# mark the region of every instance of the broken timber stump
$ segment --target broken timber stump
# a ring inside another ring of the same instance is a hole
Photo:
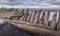
[[[57,26],[57,30],[60,30],[60,12],[59,10],[59,14]]]
[[[40,15],[42,11],[41,9],[38,13],[37,11],[37,14],[36,14],[34,23],[39,23],[40,21]]]
[[[48,11],[46,16],[44,20],[44,24],[46,25],[50,24],[49,23],[50,12]]]
[[[24,14],[20,19],[22,21],[24,17],[25,13]],[[24,12],[24,8],[23,10],[20,11],[23,12]]]
[[[25,21],[28,15],[29,8],[28,7],[27,11],[24,16],[22,20],[23,21]]]
[[[31,11],[27,19],[27,22],[29,22],[31,18],[32,14],[32,13]]]
[[[41,17],[40,22],[41,24],[45,24],[44,23],[45,12],[43,12]]]
[[[55,30],[56,20],[57,14],[56,12],[53,16],[51,24],[50,23],[51,27],[53,27]]]
[[[33,23],[34,22],[37,11],[33,12],[30,22]]]

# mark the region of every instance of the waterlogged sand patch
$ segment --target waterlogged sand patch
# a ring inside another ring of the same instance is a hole
[[[25,32],[25,31],[16,27],[14,27],[13,25],[10,24],[11,24],[4,21],[3,19],[0,18],[0,36],[30,36],[30,34],[28,34],[28,32]],[[5,22],[5,23],[4,22]]]
[[[2,19],[0,19],[0,24],[3,24],[4,22],[4,20]]]

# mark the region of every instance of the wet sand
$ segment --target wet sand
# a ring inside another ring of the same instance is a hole
[[[2,23],[4,24],[0,24],[0,36],[29,36],[31,35],[27,32],[14,26],[9,24],[10,23]]]

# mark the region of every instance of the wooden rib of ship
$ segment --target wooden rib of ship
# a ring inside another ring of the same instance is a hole
[[[27,11],[21,16],[18,15],[17,17],[14,17],[12,14],[13,18],[12,17],[9,19],[4,19],[5,21],[12,24],[13,25],[25,30],[31,32],[44,35],[51,36],[60,36],[60,11],[58,11],[59,13],[58,22],[56,18],[57,16],[57,12],[55,12],[55,14],[53,16],[51,21],[49,21],[50,13],[50,11],[49,10],[44,12],[44,11],[40,9],[41,10],[36,11],[38,10],[30,11],[30,13],[28,8]],[[20,11],[23,12],[24,12],[24,10]],[[47,13],[47,14],[46,15],[46,13]],[[11,19],[12,19],[12,20],[11,21]],[[15,20],[14,21],[14,19],[15,19]]]

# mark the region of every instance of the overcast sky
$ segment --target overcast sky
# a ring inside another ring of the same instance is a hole
[[[5,7],[12,8],[10,7],[17,8],[60,8],[60,0],[0,0],[0,9],[1,7]]]

